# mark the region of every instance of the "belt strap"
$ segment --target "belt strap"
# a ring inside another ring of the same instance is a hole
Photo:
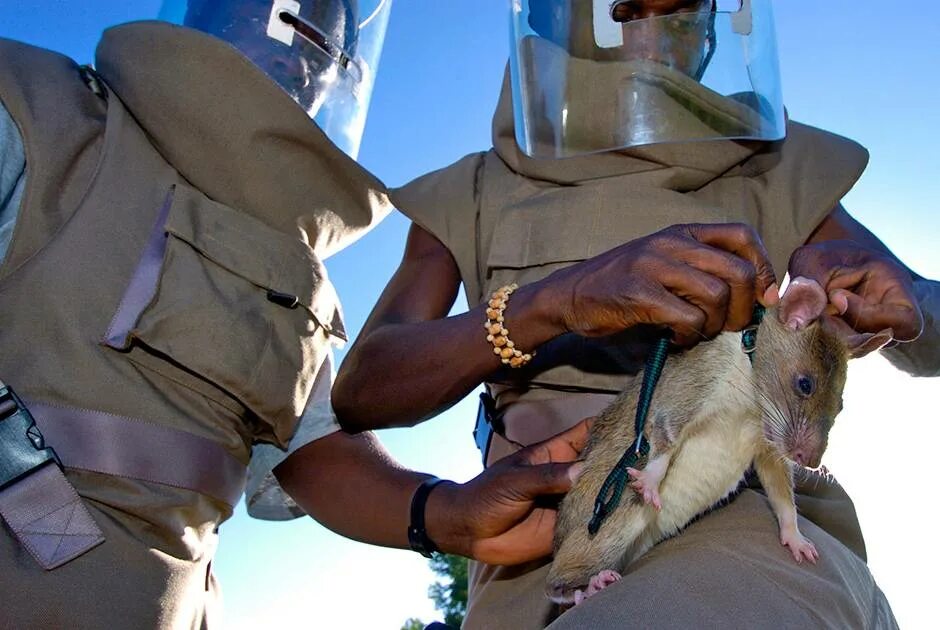
[[[92,410],[70,408],[30,401],[28,406],[47,443],[52,446],[65,467],[158,483],[202,493],[232,506],[236,504],[244,489],[248,468],[217,443],[194,434],[141,420]]]
[[[44,569],[53,570],[105,541],[103,535],[86,507],[57,464],[54,451],[46,447],[42,436],[36,429],[34,419],[13,391],[0,382],[0,495],[0,514],[14,535]]]

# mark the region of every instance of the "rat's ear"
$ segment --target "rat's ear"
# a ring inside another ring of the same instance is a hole
[[[893,341],[893,329],[887,328],[875,333],[861,333],[857,332],[841,318],[826,314],[820,320],[821,325],[830,333],[838,337],[845,345],[850,358],[860,358],[884,347]]]
[[[847,336],[845,339],[849,353],[851,358],[859,358],[884,347],[893,340],[893,330],[890,328],[874,333],[857,333]]]
[[[828,297],[823,289],[816,281],[802,277],[797,277],[790,282],[780,301],[777,312],[778,319],[786,326],[792,330],[801,330],[819,318],[824,312],[828,302]]]

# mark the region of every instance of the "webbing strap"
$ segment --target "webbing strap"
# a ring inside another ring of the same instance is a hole
[[[44,569],[49,570],[55,569],[105,541],[102,533],[79,496],[56,464],[50,462],[0,490],[0,513],[14,535]]]
[[[55,453],[46,445],[32,415],[12,390],[0,380],[0,515],[14,536],[44,569],[53,570],[104,542],[103,534],[79,496],[60,469]]]
[[[234,506],[244,490],[247,468],[218,443],[194,434],[141,420],[98,411],[63,407],[28,400],[27,405],[46,441],[55,451],[64,467],[147,481],[195,491]]]

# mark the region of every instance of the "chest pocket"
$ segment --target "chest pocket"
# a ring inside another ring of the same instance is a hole
[[[494,199],[491,206],[482,205],[482,225],[486,225],[485,216],[492,217],[492,236],[484,270],[484,297],[503,285],[515,282],[520,286],[541,280],[557,270],[590,258],[630,241],[679,223],[700,222],[720,223],[731,220],[726,212],[691,196],[660,188],[639,188],[622,180],[611,178],[576,186],[544,189],[510,206],[498,209]],[[571,334],[562,335],[543,345],[531,363],[522,369],[501,371],[493,380],[511,385],[528,382],[555,388],[573,388],[604,392],[620,392],[642,366],[648,347],[639,336],[642,331],[634,330],[609,338],[586,338]],[[507,315],[511,319],[511,303]]]
[[[659,188],[639,188],[627,185],[625,179],[611,178],[576,186],[545,189],[508,207],[484,209],[484,214],[494,216],[489,251],[486,256],[485,295],[510,281],[522,285],[542,279],[556,269],[591,258],[627,242],[650,234],[675,224],[695,222],[708,223],[721,223],[733,220],[727,212],[686,194]]]
[[[325,355],[331,336],[345,339],[337,298],[323,266],[311,249],[299,239],[274,229],[252,217],[211,200],[190,187],[178,183],[168,195],[134,275],[105,336],[104,343],[116,349],[130,350],[129,358],[199,390],[223,406],[233,397],[263,421],[258,436],[285,444],[308,397],[316,371]]]

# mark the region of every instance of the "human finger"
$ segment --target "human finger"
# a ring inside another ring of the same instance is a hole
[[[623,297],[607,308],[617,308],[622,314],[623,321],[629,321],[631,326],[642,324],[671,329],[673,343],[682,346],[690,346],[706,338],[705,332],[706,314],[702,309],[679,295],[690,295],[691,287],[685,273],[677,267],[684,267],[687,272],[690,267],[663,260],[656,262],[656,269],[648,272],[647,276],[640,281],[635,281],[630,288],[629,295]]]
[[[771,306],[776,303],[775,292],[770,290],[776,285],[776,277],[766,249],[758,234],[752,227],[742,223],[728,223],[726,224],[690,224],[683,226],[690,236],[701,242],[734,254],[750,262],[755,268],[755,287],[758,298],[765,306]],[[769,304],[764,302],[770,298]]]
[[[898,341],[909,341],[917,338],[923,330],[924,318],[916,296],[910,272],[896,261],[882,255],[874,255],[867,258],[855,268],[836,274],[830,284],[830,295],[840,302],[839,306],[848,322],[857,321],[861,327],[855,327],[861,332],[876,332],[885,328],[892,328]]]
[[[898,303],[887,301],[871,302],[852,292],[838,289],[831,301],[846,304],[841,316],[856,332],[875,332],[889,328],[893,330],[895,339],[902,342],[914,340],[921,334],[924,324],[923,315],[915,303]]]
[[[701,270],[695,266],[679,261],[668,261],[658,267],[656,279],[666,290],[697,308],[704,314],[704,320],[696,327],[705,338],[713,338],[724,328],[731,296],[731,289],[723,278]]]
[[[723,327],[724,330],[741,330],[749,324],[753,314],[753,307],[759,291],[756,285],[757,270],[750,261],[722,250],[706,245],[698,244],[698,246],[685,250],[679,254],[681,260],[701,271],[721,279],[729,291]]]
[[[583,469],[583,462],[554,462],[541,464],[516,466],[506,471],[502,477],[500,484],[502,490],[515,500],[527,501],[546,495],[562,494],[568,492]]]
[[[884,280],[896,276],[899,270],[889,263],[885,263],[885,258],[882,254],[859,247],[856,243],[845,241],[829,241],[822,243],[802,246],[792,253],[788,266],[790,277],[803,277],[814,280],[828,293],[839,288],[852,290],[861,293],[857,288],[878,278]]]
[[[588,441],[591,427],[594,421],[594,417],[588,417],[566,430],[541,442],[529,446],[517,452],[516,457],[518,462],[530,465],[534,465],[555,462],[567,462],[577,459]]]
[[[798,248],[792,253],[788,265],[788,271],[791,278],[802,277],[816,281],[823,289],[828,291],[830,282],[833,276],[842,270],[845,260],[836,260],[832,255],[831,247],[825,248],[813,245],[807,245]]]
[[[871,274],[867,265],[841,265],[835,264],[827,271],[818,271],[820,285],[830,294],[835,290],[842,289],[862,294],[867,292],[865,286],[871,280]]]
[[[471,550],[472,556],[477,560],[488,564],[513,565],[545,557],[552,552],[553,534],[557,517],[557,511],[537,508],[526,516],[524,520],[508,530],[495,535],[474,541]]]

